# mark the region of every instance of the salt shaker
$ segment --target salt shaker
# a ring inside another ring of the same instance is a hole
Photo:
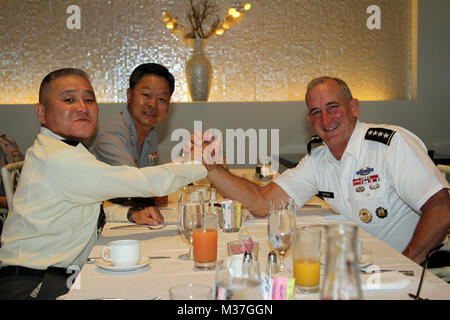
[[[269,254],[266,268],[266,273],[268,277],[271,277],[278,273],[278,265],[276,253],[272,250]]]

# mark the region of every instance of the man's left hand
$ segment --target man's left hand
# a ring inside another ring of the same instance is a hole
[[[164,218],[157,207],[147,207],[139,211],[137,211],[132,215],[132,219],[134,220],[136,224],[142,224],[157,225],[163,222],[164,222]]]

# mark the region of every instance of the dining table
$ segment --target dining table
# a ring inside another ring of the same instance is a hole
[[[159,299],[168,300],[170,287],[190,283],[205,285],[215,289],[215,270],[201,270],[194,268],[194,260],[183,260],[178,257],[187,252],[190,245],[180,233],[177,226],[177,201],[179,191],[169,195],[167,207],[160,209],[165,221],[170,223],[160,229],[152,229],[146,226],[132,225],[128,222],[107,222],[89,255],[97,260],[86,263],[80,271],[69,292],[58,299],[65,300],[85,300],[108,299],[143,300]],[[384,274],[380,272],[382,283],[386,280],[387,286],[380,285],[374,286],[369,284],[374,278],[369,275],[360,273],[363,300],[412,300],[411,295],[416,294],[422,272],[422,267],[358,226],[358,238],[362,243],[362,253],[368,265],[384,270],[394,270],[385,273],[388,278],[383,278]],[[248,235],[259,244],[258,260],[261,273],[265,272],[269,253],[272,249],[268,236],[267,217],[257,218],[244,209],[242,214],[246,218],[239,232],[224,232],[218,229],[217,260],[228,257],[227,242],[239,239],[243,234]],[[148,264],[136,270],[112,270],[102,267],[101,251],[111,240],[133,239],[140,240],[142,257],[148,258]],[[296,212],[296,226],[317,226],[342,222],[342,217],[331,209],[326,202],[315,196]],[[426,270],[420,294],[420,298],[434,300],[450,300],[450,285],[431,272]],[[293,300],[320,300],[320,293],[304,294],[294,293]],[[285,259],[288,270],[292,271],[292,254],[290,249]],[[240,176],[252,169],[233,169],[233,173]],[[405,275],[397,271],[411,270],[413,275]],[[322,248],[325,248],[326,237],[322,234]],[[324,270],[322,265],[321,272],[322,277]]]

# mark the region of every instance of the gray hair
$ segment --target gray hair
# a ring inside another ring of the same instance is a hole
[[[305,102],[308,103],[308,100],[310,95],[310,91],[316,86],[323,83],[328,80],[331,80],[336,82],[340,88],[341,94],[346,98],[351,101],[353,98],[352,94],[349,88],[346,83],[342,80],[338,78],[335,78],[326,76],[322,76],[311,80],[307,87],[307,91],[305,95]]]

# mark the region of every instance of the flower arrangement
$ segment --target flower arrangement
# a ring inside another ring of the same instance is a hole
[[[189,9],[187,13],[190,29],[188,29],[178,21],[178,17],[173,17],[170,12],[167,11],[163,13],[163,20],[166,24],[167,29],[171,30],[175,34],[183,34],[183,38],[188,39],[194,39],[199,38],[206,39],[214,35],[221,35],[239,20],[245,11],[248,11],[252,6],[248,3],[241,3],[238,7],[229,9],[222,22],[218,16],[216,4],[210,0],[189,0]]]

